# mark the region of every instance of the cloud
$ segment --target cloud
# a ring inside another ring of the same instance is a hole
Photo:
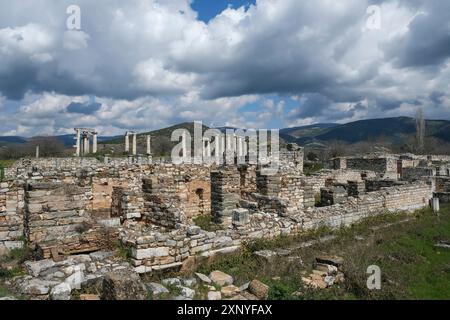
[[[101,107],[102,106],[100,103],[92,102],[85,103],[71,102],[67,107],[67,112],[72,113],[84,114],[88,115],[93,114],[98,111]]]
[[[20,105],[15,116],[8,106],[8,116],[15,121],[18,132],[69,131],[67,123],[83,126],[98,126],[109,132],[118,132],[125,129],[155,128],[180,121],[203,120],[213,122],[217,125],[264,126],[276,123],[279,127],[293,123],[346,121],[367,117],[414,114],[418,106],[423,107],[427,116],[449,118],[450,48],[449,4],[445,2],[418,0],[413,1],[395,0],[355,0],[335,1],[259,0],[247,7],[228,8],[207,23],[198,20],[189,0],[148,1],[138,0],[122,1],[116,0],[78,1],[81,11],[81,31],[66,30],[66,9],[72,1],[31,0],[15,1],[0,0],[3,9],[0,13],[0,93],[5,99],[4,106]],[[367,7],[373,4],[380,5],[382,21],[380,30],[367,30]],[[98,104],[85,103],[89,96],[97,96]],[[242,107],[256,104],[259,108],[249,111]],[[291,96],[301,97],[299,101],[292,101]],[[268,101],[275,97],[271,109]]]

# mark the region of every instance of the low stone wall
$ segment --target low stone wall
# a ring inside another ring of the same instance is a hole
[[[324,170],[315,174],[303,178],[304,185],[312,187],[315,194],[319,194],[321,189],[327,187],[326,182],[328,180],[337,183],[346,183],[349,181],[363,181],[363,177],[365,179],[376,178],[375,172],[371,171],[362,171],[364,172],[353,170]]]
[[[132,248],[133,262],[137,272],[142,273],[169,268],[179,267],[188,259],[200,256],[208,257],[220,253],[232,252],[240,247],[241,243],[254,239],[268,239],[282,235],[294,235],[304,231],[322,226],[339,227],[343,225],[347,226],[364,218],[390,212],[411,211],[427,207],[432,194],[430,185],[422,183],[393,187],[362,195],[358,198],[350,197],[345,203],[321,208],[310,208],[285,217],[276,213],[262,212],[251,214],[249,224],[235,223],[228,229],[215,232],[208,232],[194,226],[181,226],[177,229],[169,232],[154,227],[140,230],[123,230],[122,241]]]
[[[13,181],[5,181],[0,183],[0,256],[7,253],[11,250],[23,247],[23,237],[24,233],[23,226],[24,191],[21,183]]]

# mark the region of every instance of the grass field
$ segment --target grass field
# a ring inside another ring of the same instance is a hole
[[[207,273],[213,270],[221,270],[234,276],[239,285],[257,278],[270,286],[270,299],[425,299],[450,299],[450,249],[436,248],[436,242],[450,240],[450,207],[445,206],[438,217],[429,210],[423,210],[411,215],[402,214],[396,215],[386,215],[365,221],[351,228],[346,228],[333,232],[326,229],[298,237],[280,238],[273,241],[260,241],[249,244],[241,253],[220,258],[210,264],[200,267],[200,272]],[[315,290],[303,287],[301,277],[311,271],[314,258],[321,254],[342,256],[345,260],[343,267],[346,278],[345,284],[327,289]],[[261,262],[251,254],[257,250],[295,247],[298,243],[313,239],[330,232],[337,236],[334,240],[311,247],[294,250],[291,254],[291,258],[281,257],[271,263]],[[382,290],[368,290],[366,285],[367,277],[366,271],[369,265],[380,266],[382,274]],[[292,259],[293,255],[302,259],[303,263],[299,263],[300,259]],[[382,228],[375,230],[373,226],[381,226]]]
[[[0,158],[0,167],[2,167],[6,168],[12,166],[16,160],[1,160]]]

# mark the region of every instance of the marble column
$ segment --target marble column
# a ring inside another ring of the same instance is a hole
[[[97,133],[94,133],[93,136],[93,154],[96,154],[97,152]]]
[[[76,131],[76,135],[75,140],[76,138],[76,143],[75,145],[76,151],[75,155],[78,157],[80,157],[81,153],[81,143],[80,138],[81,140],[81,134],[79,129],[75,129]]]
[[[133,140],[132,153],[133,155],[137,155],[137,134],[135,133],[133,133]]]
[[[129,134],[128,131],[125,135],[125,152],[129,152]]]
[[[147,155],[151,155],[151,136],[149,135],[147,135]]]

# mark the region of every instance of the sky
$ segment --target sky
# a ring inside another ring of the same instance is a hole
[[[128,130],[144,132],[187,121],[200,121],[209,126],[230,126],[246,128],[281,128],[320,123],[343,123],[363,119],[415,115],[418,109],[422,109],[427,118],[450,120],[450,1],[430,0],[199,0],[24,0],[18,1],[0,0],[0,135],[34,136],[73,133],[73,127],[93,127],[102,135],[121,134]]]

